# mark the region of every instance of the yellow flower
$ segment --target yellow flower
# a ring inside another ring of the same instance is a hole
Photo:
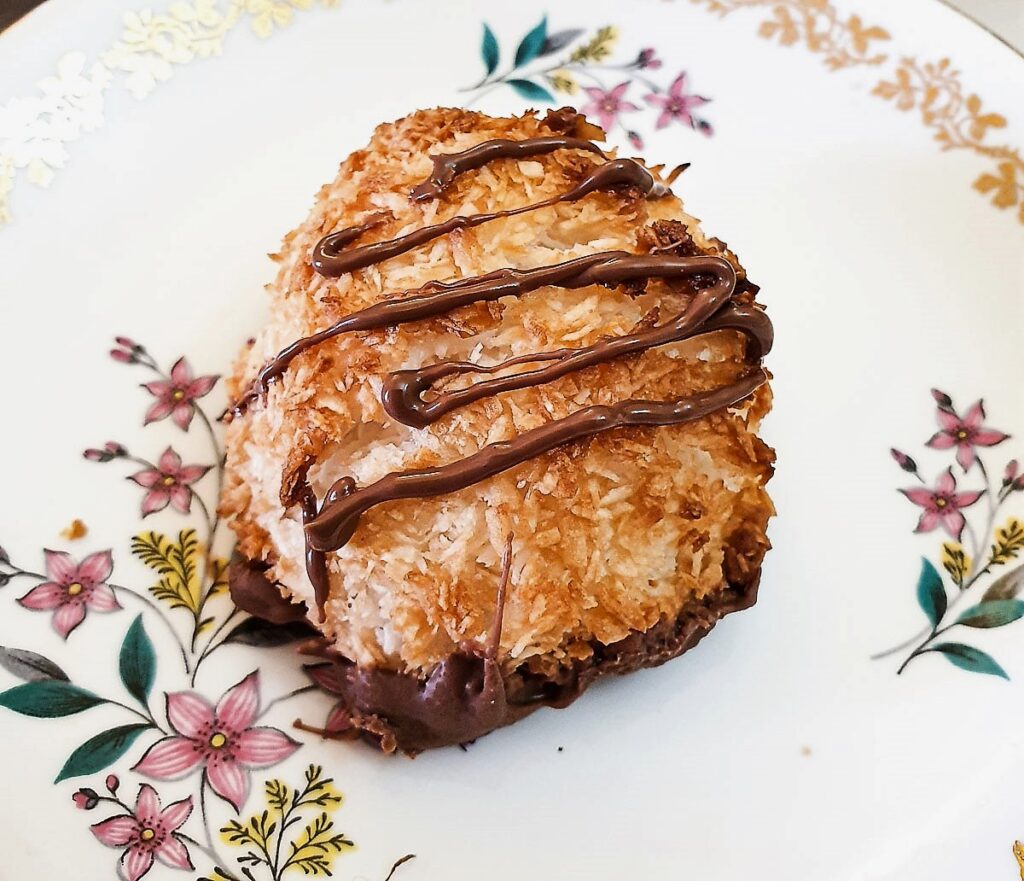
[[[570,95],[576,94],[579,90],[578,84],[574,78],[565,71],[560,70],[552,73],[550,77],[551,84],[555,90]]]

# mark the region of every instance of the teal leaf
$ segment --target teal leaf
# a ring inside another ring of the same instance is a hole
[[[956,623],[975,628],[993,628],[1003,626],[1019,619],[1024,615],[1024,601],[1013,599],[1002,599],[983,601],[961,613]]]
[[[1008,675],[994,659],[983,651],[967,645],[958,643],[941,643],[927,650],[941,653],[953,664],[967,671],[987,674],[1009,679]]]
[[[121,647],[119,661],[120,676],[128,692],[146,707],[152,687],[155,673],[156,659],[152,643],[145,631],[140,613],[135,619],[126,634]]]
[[[917,586],[917,598],[920,605],[928,617],[933,628],[937,627],[945,614],[947,607],[947,598],[941,578],[933,563],[922,557],[922,567]]]
[[[485,22],[483,28],[483,34],[481,48],[481,53],[488,75],[492,74],[496,69],[499,63],[500,55],[498,43],[493,33]]]
[[[583,29],[576,28],[563,30],[548,35],[542,45],[539,56],[545,56],[556,52],[566,47],[572,43],[584,33]]]
[[[517,48],[515,56],[515,68],[521,67],[539,55],[547,38],[547,19],[545,15],[538,25],[526,34]]]
[[[0,693],[0,705],[23,715],[41,718],[54,718],[76,714],[97,705],[108,702],[105,699],[65,681],[57,679],[30,682],[17,686]]]
[[[69,677],[56,663],[46,657],[28,650],[0,646],[0,666],[18,678],[30,682],[48,680],[59,680],[68,681]]]
[[[521,79],[512,79],[507,81],[520,96],[529,101],[542,101],[550,103],[554,103],[554,99],[550,92],[541,86],[529,80]]]
[[[143,731],[152,727],[142,723],[121,726],[103,731],[81,744],[68,758],[54,781],[58,783],[69,778],[95,773],[105,768],[123,755]]]

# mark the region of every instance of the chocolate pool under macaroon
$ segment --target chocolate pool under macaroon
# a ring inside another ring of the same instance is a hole
[[[368,147],[352,154],[277,255],[270,321],[241,355],[229,386],[235,402],[227,438],[227,477],[220,507],[237,534],[239,555],[230,580],[237,605],[275,621],[308,619],[320,635],[307,644],[312,679],[337,699],[330,733],[363,734],[386,750],[417,751],[472,740],[544,706],[565,707],[600,676],[658,665],[692,647],[723,615],[754,603],[772,504],[765,490],[775,455],[755,434],[772,400],[762,360],[772,346],[772,328],[740,264],[721,240],[707,238],[670,189],[674,177],[597,145],[601,132],[572,110],[502,119],[463,110],[425,110],[377,129]]]

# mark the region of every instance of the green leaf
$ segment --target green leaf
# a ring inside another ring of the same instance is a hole
[[[281,646],[302,639],[308,639],[316,634],[316,630],[306,622],[290,622],[283,624],[274,624],[252,616],[234,627],[223,640],[222,644],[234,643],[258,647],[272,647]]]
[[[1008,680],[1009,677],[1000,665],[990,656],[984,652],[968,645],[957,643],[941,643],[927,650],[943,654],[950,662],[964,670],[998,676]]]
[[[126,634],[121,647],[119,661],[119,668],[121,679],[129,693],[144,705],[148,706],[148,699],[154,681],[156,661],[153,645],[144,628],[141,613],[135,619]]]
[[[120,726],[101,732],[83,743],[70,755],[54,781],[56,783],[69,778],[86,775],[100,771],[121,757],[135,741],[141,733],[152,726],[143,723]]]
[[[488,75],[492,74],[496,69],[499,63],[500,57],[500,53],[498,43],[493,33],[485,22],[483,28],[483,34],[481,48],[481,53]]]
[[[937,627],[945,614],[947,606],[947,598],[941,578],[933,563],[922,557],[922,567],[917,586],[917,596],[919,604],[926,614],[933,627]]]
[[[518,68],[532,60],[540,54],[547,37],[547,19],[545,15],[538,25],[526,34],[517,48],[515,58],[515,67]]]
[[[68,681],[69,677],[57,664],[44,656],[24,649],[11,648],[0,646],[0,666],[19,678],[29,682],[49,680],[59,680]]]
[[[105,699],[65,681],[54,679],[36,681],[17,686],[0,693],[0,705],[23,715],[41,718],[52,718],[73,715],[100,704],[107,703]]]
[[[975,628],[993,628],[1003,626],[1019,619],[1024,615],[1024,601],[1013,599],[984,601],[964,611],[958,618],[956,623]]]
[[[542,101],[550,103],[554,103],[554,98],[549,91],[537,84],[529,80],[521,79],[511,79],[506,82],[522,97],[531,101]]]
[[[982,597],[983,601],[1012,599],[1024,590],[1024,565],[1002,575],[988,587]]]

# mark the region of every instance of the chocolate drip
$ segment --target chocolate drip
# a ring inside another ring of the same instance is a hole
[[[583,408],[564,418],[525,432],[508,441],[491,444],[467,458],[440,467],[391,473],[366,487],[358,488],[351,477],[343,477],[332,485],[318,515],[304,526],[308,547],[324,552],[341,548],[354,534],[361,514],[380,504],[401,499],[434,497],[466,488],[565,444],[615,428],[627,426],[664,426],[692,421],[745,399],[767,380],[764,370],[758,366],[725,387],[665,402],[629,400],[613,405],[600,405]]]
[[[598,190],[634,187],[651,197],[660,197],[668,191],[665,187],[657,183],[648,171],[634,160],[616,159],[599,165],[578,184],[563,194],[516,208],[472,215],[457,215],[444,222],[424,227],[396,238],[343,250],[344,246],[353,239],[351,227],[323,237],[313,250],[312,265],[317,272],[328,277],[336,277],[399,255],[456,230],[472,228],[498,219],[507,218],[558,204],[575,202]]]
[[[326,554],[305,540],[305,563],[307,575],[313,587],[316,605],[322,617],[325,604],[329,596],[329,580],[326,563]],[[296,490],[302,511],[302,521],[304,528],[314,521],[318,513],[317,498],[304,475]]]
[[[548,673],[532,673],[526,665],[506,670],[486,655],[460,647],[424,677],[380,667],[362,667],[335,652],[328,639],[309,643],[301,650],[324,661],[304,668],[314,684],[339,699],[339,710],[344,711],[346,728],[320,732],[328,737],[347,738],[359,733],[388,753],[399,749],[413,755],[427,749],[469,742],[495,729],[512,723],[542,707],[563,708],[571,704],[592,684],[605,676],[626,674],[639,669],[658,666],[694,647],[727,614],[749,607],[755,602],[764,548],[758,549],[742,582],[724,582],[721,589],[709,592],[702,600],[690,600],[675,617],[664,617],[647,631],[635,631],[609,646],[593,640],[591,655]]]
[[[577,149],[592,152],[604,156],[603,151],[595,144],[584,139],[562,136],[551,136],[519,140],[495,139],[484,141],[461,152],[446,154],[434,154],[430,156],[433,166],[432,174],[409,193],[413,201],[425,201],[439,197],[454,181],[458,176],[468,171],[478,169],[492,161],[505,158],[519,158],[550,153],[560,149]]]

